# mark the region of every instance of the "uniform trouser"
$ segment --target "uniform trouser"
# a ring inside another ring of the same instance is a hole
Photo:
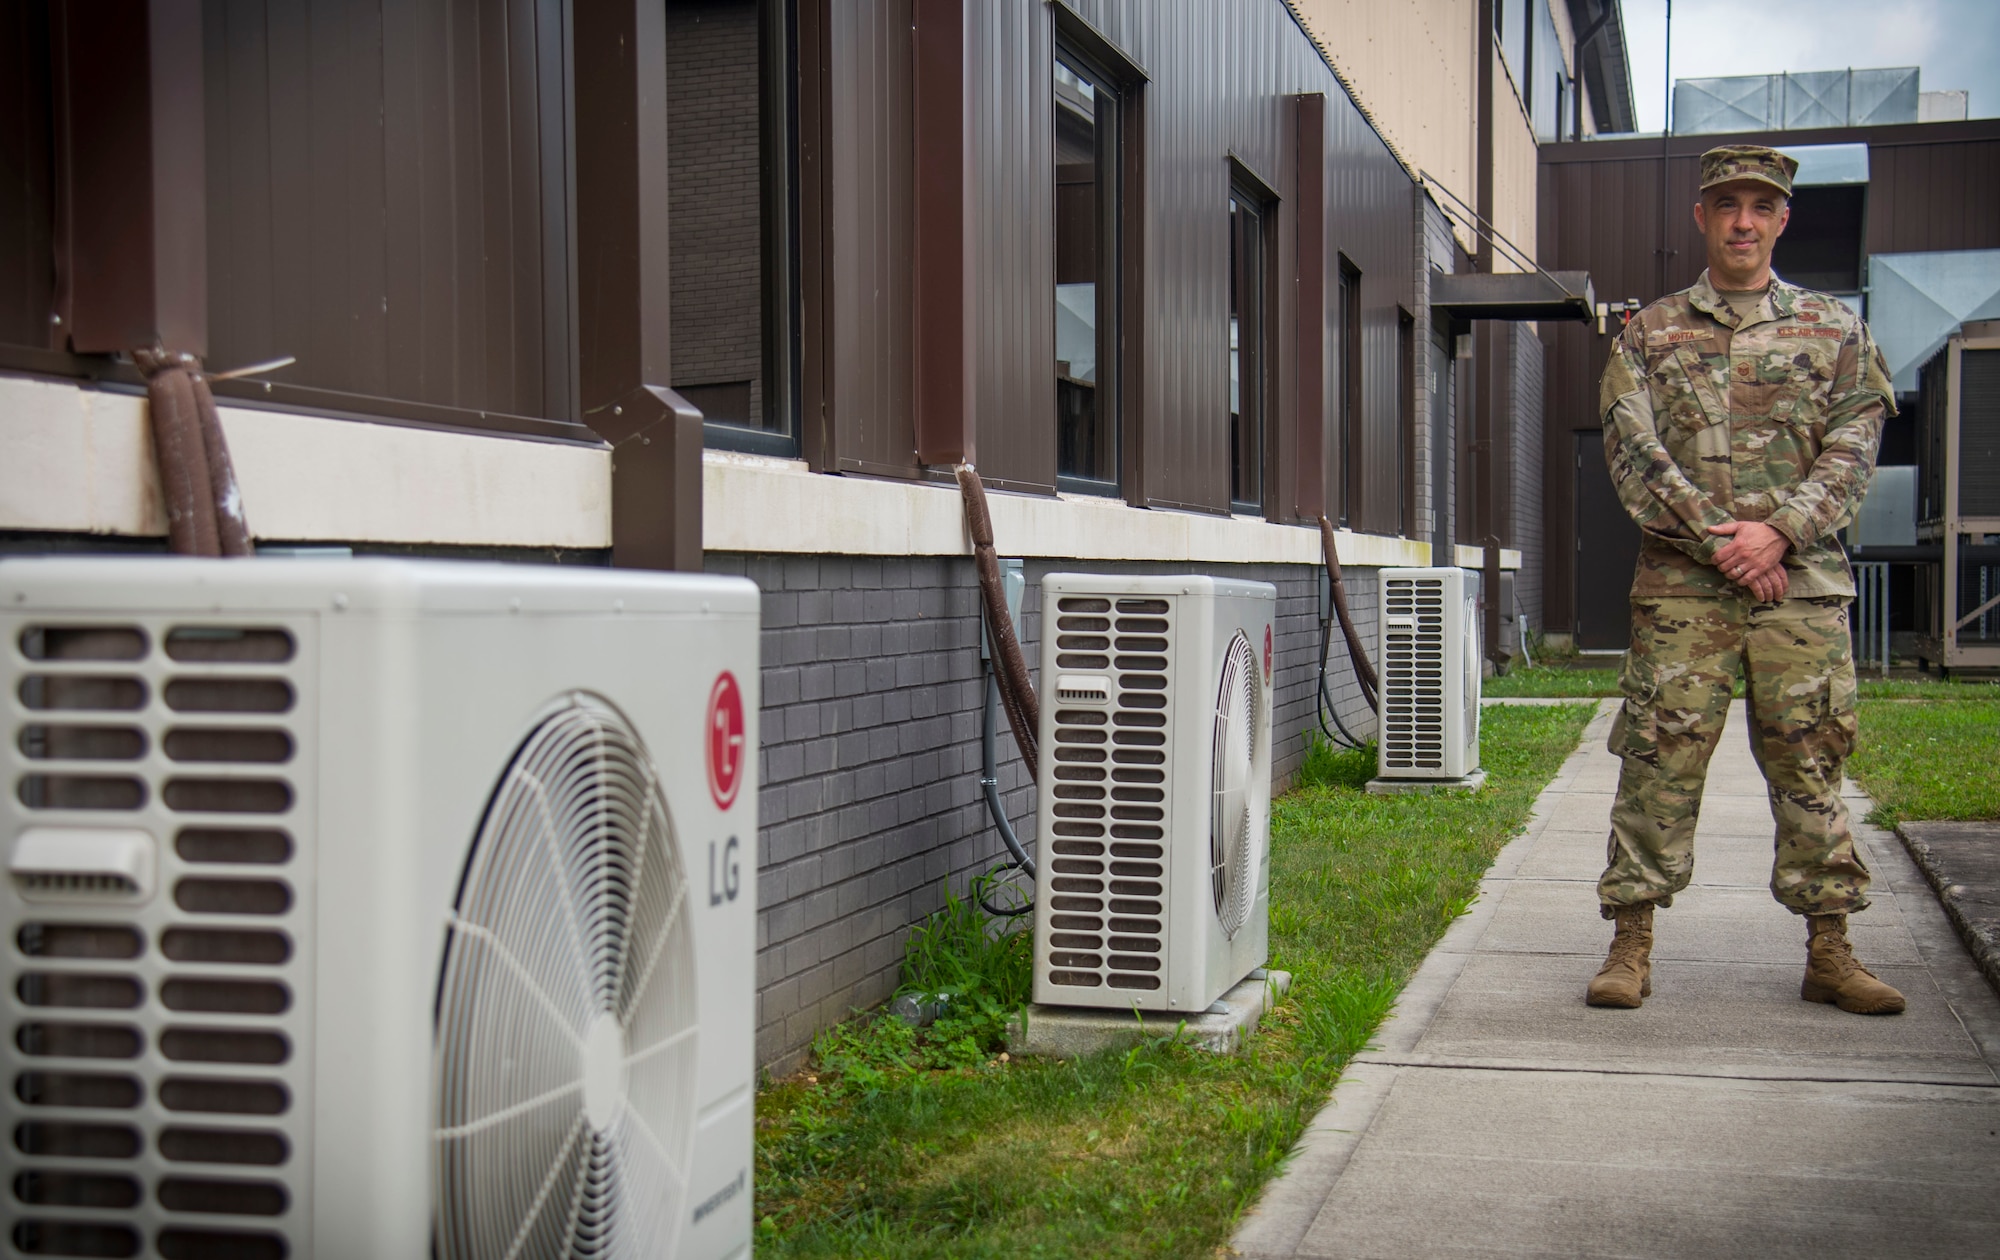
[[[1632,631],[1622,679],[1623,700],[1608,745],[1623,761],[1599,896],[1605,918],[1621,906],[1650,902],[1665,907],[1689,883],[1693,869],[1693,846],[1707,766],[1718,743],[1735,679],[1747,675],[1751,748],[1764,775],[1776,831],[1771,889],[1777,901],[1799,914],[1844,914],[1865,908],[1870,874],[1855,844],[1840,793],[1843,764],[1856,741],[1855,682],[1844,597],[1791,598],[1767,605],[1736,597],[1633,598]]]

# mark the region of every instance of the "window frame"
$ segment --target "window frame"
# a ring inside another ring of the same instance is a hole
[[[1339,378],[1336,441],[1340,495],[1338,522],[1344,528],[1353,528],[1360,519],[1363,505],[1360,432],[1363,416],[1362,272],[1344,252],[1337,255],[1338,275],[1336,299],[1339,321],[1336,331],[1336,359]]]
[[[760,336],[763,342],[758,360],[768,412],[784,416],[783,430],[762,429],[703,418],[703,447],[708,449],[791,458],[802,456],[804,373],[804,295],[801,283],[800,175],[798,168],[800,38],[797,5],[786,0],[757,0],[758,22]]]
[[[1274,271],[1279,260],[1277,225],[1281,201],[1269,185],[1232,156],[1229,162],[1226,285],[1230,309],[1238,320],[1238,411],[1223,410],[1235,422],[1246,414],[1244,393],[1255,399],[1255,424],[1246,446],[1245,435],[1232,431],[1226,440],[1230,451],[1227,501],[1231,514],[1265,516],[1272,500],[1273,474],[1275,364],[1278,282]],[[1255,285],[1246,302],[1254,317],[1254,367],[1247,373],[1243,369],[1246,348],[1238,305],[1238,239],[1254,239],[1256,252],[1251,273]],[[1238,204],[1254,219],[1253,235],[1239,234],[1235,220]],[[1255,476],[1255,498],[1240,495],[1245,471]]]
[[[1095,143],[1097,298],[1095,406],[1100,423],[1109,423],[1109,479],[1065,473],[1062,467],[1062,413],[1060,383],[1052,374],[1051,387],[1055,394],[1056,491],[1117,499],[1125,495],[1128,451],[1124,400],[1127,371],[1123,341],[1128,304],[1125,271],[1127,196],[1128,93],[1131,77],[1092,52],[1058,22],[1048,81],[1053,96],[1058,66],[1092,83],[1094,100],[1093,135]],[[1059,211],[1055,203],[1053,129],[1051,133],[1051,240]],[[1055,303],[1054,253],[1051,249],[1050,302]]]

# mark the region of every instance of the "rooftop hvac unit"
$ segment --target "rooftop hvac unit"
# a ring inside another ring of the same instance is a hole
[[[1051,574],[1044,578],[1034,999],[1042,1004],[1198,1013],[1267,960],[1272,637],[1276,595],[1272,585],[1204,577]]]
[[[1936,661],[1942,668],[2000,666],[2000,555],[1988,540],[2000,532],[2000,320],[1962,324],[1920,371],[1921,397],[1917,411],[1919,480],[1916,536],[1931,557],[1918,568],[1919,631],[1914,646],[1921,665]]]
[[[758,593],[744,580],[516,566],[369,560],[46,559],[0,562],[0,670],[6,723],[0,833],[8,1102],[0,1164],[14,1197],[9,1242],[26,1254],[207,1258],[745,1256],[750,1242]]]
[[[1386,779],[1446,780],[1463,778],[1479,770],[1479,711],[1482,668],[1478,608],[1479,574],[1459,568],[1381,569],[1380,573],[1378,775]]]

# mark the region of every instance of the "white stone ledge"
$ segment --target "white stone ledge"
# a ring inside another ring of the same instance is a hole
[[[226,406],[220,410],[252,530],[258,539],[600,549],[610,545],[610,456],[605,449]],[[0,375],[0,529],[158,537],[167,532],[142,396],[41,378]],[[710,450],[704,458],[704,547],[714,551],[867,555],[963,555],[971,552],[957,488],[928,482],[814,474],[801,462]],[[1008,556],[1101,561],[1319,564],[1318,531],[1254,519],[1143,509],[1095,496],[1035,496],[989,492],[998,546]],[[1369,567],[1429,565],[1429,543],[1343,531],[1335,535],[1342,564]],[[1460,546],[1456,563],[1479,567],[1479,549]],[[1519,552],[1506,550],[1502,564],[1518,568]]]
[[[704,546],[711,551],[881,555],[965,555],[972,550],[955,485],[814,474],[800,461],[709,451],[704,464]],[[1037,496],[988,491],[997,548],[1005,556],[1103,561],[1134,560],[1175,562],[1320,564],[1320,537],[1316,530],[1239,517],[1134,508],[1116,500],[1090,496]],[[1429,543],[1340,530],[1335,537],[1342,564],[1372,567],[1429,565]]]
[[[610,459],[606,449],[327,418],[225,405],[219,409],[251,529],[259,539],[602,549],[610,544]],[[138,536],[164,536],[166,525],[142,396],[35,378],[0,375],[0,528]]]

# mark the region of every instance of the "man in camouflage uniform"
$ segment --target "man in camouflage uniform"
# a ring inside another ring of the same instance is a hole
[[[1653,303],[1631,320],[1616,342],[1602,380],[1600,402],[1611,479],[1644,538],[1631,595],[1634,622],[1610,748],[1624,760],[1599,895],[1603,915],[1618,924],[1608,960],[1587,989],[1590,1005],[1635,1008],[1649,992],[1652,913],[1688,885],[1706,766],[1719,741],[1734,681],[1747,675],[1752,749],[1767,781],[1776,834],[1771,892],[1810,925],[1803,998],[1861,1013],[1901,1012],[1903,997],[1860,966],[1846,940],[1846,915],[1866,907],[1869,875],[1839,795],[1843,764],[1857,737],[1847,612],[1855,588],[1835,532],[1853,515],[1868,485],[1884,419],[1893,413],[1892,390],[1865,324],[1840,302],[1773,277],[1769,256],[1788,219],[1794,159],[1762,146],[1732,146],[1706,152],[1695,219],[1706,237],[1708,268],[1692,287]]]

